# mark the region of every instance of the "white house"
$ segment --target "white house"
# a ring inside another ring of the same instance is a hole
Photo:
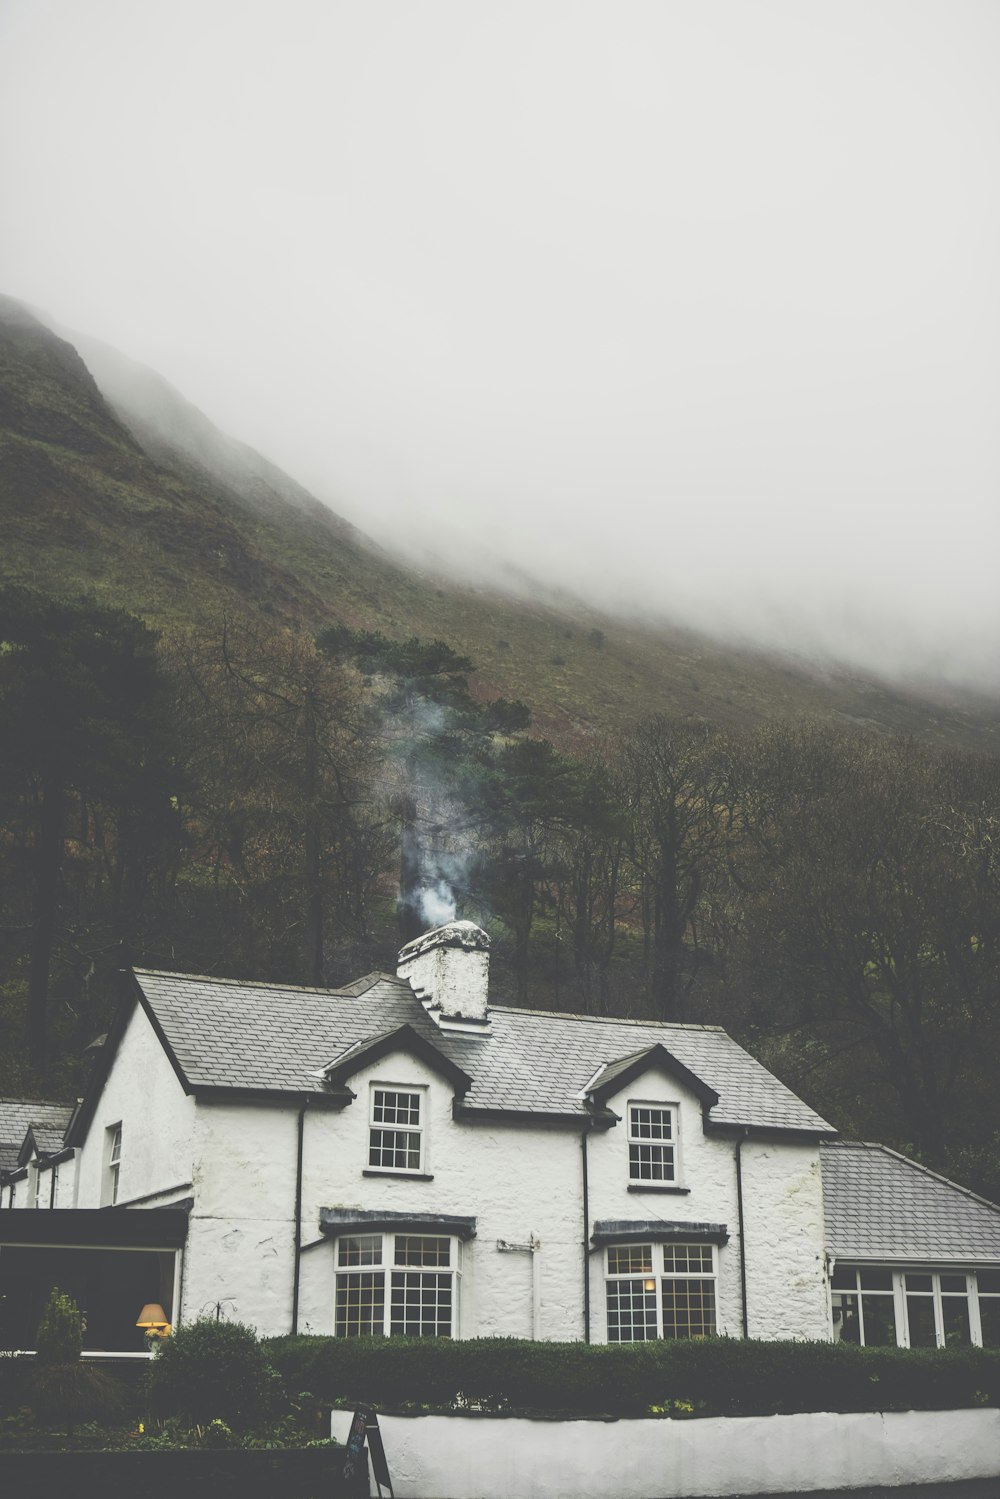
[[[93,1346],[142,1347],[133,1320],[143,1302],[160,1300],[175,1323],[206,1314],[247,1320],[264,1333],[453,1335],[613,1341],[713,1335],[1000,1344],[1000,1209],[881,1147],[835,1143],[835,1131],[718,1027],[604,1019],[488,1006],[488,936],[468,921],[429,931],[401,951],[397,975],[374,974],[335,992],[141,970],[105,1047],[99,1072],[61,1140],[26,1139],[0,1193],[4,1206],[47,1208],[48,1213],[0,1213],[0,1289],[9,1307],[7,1345],[28,1346],[42,1295],[57,1277],[88,1303]],[[35,1190],[58,1155],[58,1189]]]

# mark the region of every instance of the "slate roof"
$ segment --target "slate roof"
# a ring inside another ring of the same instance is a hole
[[[341,991],[298,988],[142,970],[135,973],[146,1003],[192,1090],[213,1088],[316,1093],[322,1090],[320,1071],[360,1042],[407,1024],[473,1077],[463,1101],[464,1112],[503,1110],[586,1118],[589,1110],[580,1093],[601,1068],[659,1043],[720,1095],[709,1116],[717,1124],[833,1135],[836,1131],[718,1027],[615,1020],[491,1006],[492,1036],[470,1036],[440,1030],[426,1014],[407,982],[384,974],[372,975]]]
[[[44,1133],[46,1140],[56,1139],[58,1143],[42,1146],[47,1152],[59,1150],[62,1146],[64,1134],[73,1112],[72,1106],[44,1100],[0,1099],[0,1172],[17,1170],[18,1156],[29,1127],[34,1125],[36,1141]]]
[[[827,1251],[839,1259],[888,1262],[954,1263],[1000,1263],[1000,1208],[880,1144],[836,1141],[821,1145],[821,1155]]]

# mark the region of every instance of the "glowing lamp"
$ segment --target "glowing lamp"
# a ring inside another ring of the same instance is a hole
[[[652,1292],[656,1290],[656,1283],[655,1279],[648,1279],[644,1281],[644,1290],[647,1292]]]
[[[166,1338],[170,1334],[171,1326],[162,1306],[156,1303],[150,1303],[143,1306],[135,1325],[144,1330],[147,1340]]]

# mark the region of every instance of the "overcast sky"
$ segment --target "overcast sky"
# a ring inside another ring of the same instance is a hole
[[[258,448],[373,536],[472,570],[510,567],[566,585],[592,599],[677,614],[692,623],[1000,685],[1000,5],[994,0],[655,0],[0,0],[0,288],[154,366],[219,424]]]

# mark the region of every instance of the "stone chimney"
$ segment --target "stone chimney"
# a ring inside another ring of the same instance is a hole
[[[408,981],[430,1017],[443,1029],[482,1034],[489,1030],[488,1011],[489,935],[473,922],[462,920],[452,922],[427,932],[405,945],[398,955],[397,976]]]

